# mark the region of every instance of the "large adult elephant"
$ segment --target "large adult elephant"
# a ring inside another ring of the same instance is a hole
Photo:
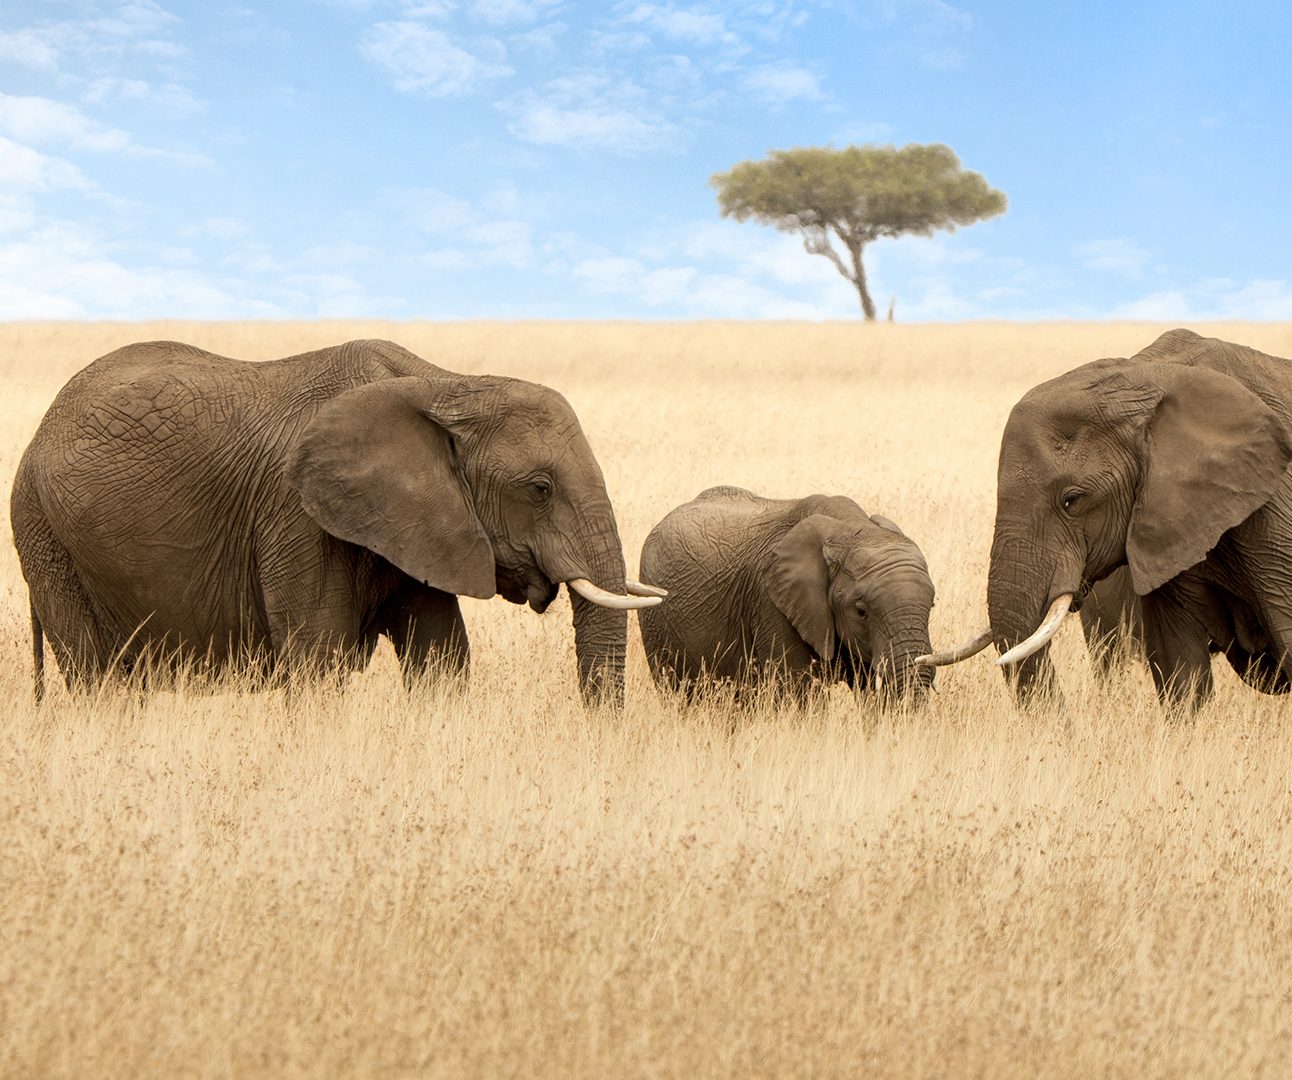
[[[1015,406],[1004,429],[999,463],[997,511],[988,582],[989,629],[976,643],[994,642],[1004,653],[997,662],[1013,672],[1023,693],[1046,687],[1054,677],[1046,645],[1069,609],[1078,605],[1092,585],[1124,565],[1139,606],[1145,653],[1161,699],[1170,704],[1196,705],[1212,691],[1211,654],[1222,652],[1245,682],[1267,693],[1292,690],[1292,391],[1292,363],[1245,347],[1175,329],[1130,359],[1105,359],[1088,364],[1030,390]]]
[[[142,659],[219,670],[234,666],[268,677],[367,662],[379,634],[389,636],[407,679],[433,660],[464,669],[469,650],[457,596],[504,597],[542,613],[565,581],[571,590],[580,683],[587,697],[622,695],[627,609],[660,602],[657,596],[629,597],[617,525],[598,464],[568,402],[550,388],[512,378],[463,375],[444,370],[387,341],[358,341],[267,363],[242,362],[169,341],[134,344],[102,357],[74,376],[56,397],[20,463],[12,494],[13,533],[30,594],[38,695],[42,687],[44,634],[70,684],[96,684],[111,672],[130,672]]]
[[[641,577],[670,591],[669,603],[641,614],[639,623],[648,662],[658,682],[690,692],[710,679],[727,681],[741,689],[764,680],[802,695],[813,680],[842,680],[858,690],[879,682],[886,696],[929,687],[934,671],[913,661],[929,650],[928,623],[935,592],[921,550],[889,519],[869,515],[849,497],[817,495],[799,499],[769,499],[737,487],[712,487],[669,513],[648,535],[641,553]]]

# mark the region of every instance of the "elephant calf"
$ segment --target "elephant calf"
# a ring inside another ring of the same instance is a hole
[[[869,515],[849,497],[816,495],[796,500],[772,500],[735,487],[714,487],[670,512],[648,535],[641,554],[642,580],[669,590],[669,603],[639,613],[641,634],[652,673],[661,684],[692,693],[704,678],[731,680],[742,687],[766,678],[802,696],[813,679],[843,680],[858,690],[879,682],[887,694],[929,688],[933,669],[914,663],[916,656],[930,652],[928,623],[935,591],[920,549],[888,519]]]

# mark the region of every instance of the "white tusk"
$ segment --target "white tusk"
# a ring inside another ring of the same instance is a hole
[[[603,607],[621,610],[633,610],[655,606],[662,602],[662,598],[657,596],[624,596],[611,593],[595,585],[586,579],[579,578],[566,581],[567,587],[588,601]]]
[[[996,661],[997,666],[1008,666],[1027,658],[1044,647],[1057,632],[1073,603],[1073,594],[1063,594],[1052,603],[1043,621],[1033,634],[1000,656]]]
[[[634,596],[643,596],[665,598],[669,595],[667,590],[631,579],[627,579],[625,583],[627,593]]]
[[[992,631],[988,628],[975,638],[952,649],[919,656],[915,658],[914,663],[926,666],[936,667],[954,664],[975,655],[987,647],[992,641]]]

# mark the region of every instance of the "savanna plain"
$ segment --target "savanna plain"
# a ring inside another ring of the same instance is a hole
[[[403,689],[388,648],[345,684],[246,694],[236,686],[71,696],[57,679],[43,707],[32,704],[26,592],[7,533],[0,555],[0,1068],[4,1076],[1290,1076],[1292,1068],[1292,714],[1220,670],[1216,698],[1187,722],[1163,717],[1142,664],[1129,663],[1104,683],[1092,678],[1075,618],[1055,641],[1064,703],[1020,711],[987,654],[940,673],[931,702],[886,712],[838,687],[799,708],[686,706],[652,686],[632,623],[626,709],[587,712],[578,697],[567,599],[541,617],[501,601],[463,601],[474,653],[470,684]],[[166,324],[0,325],[0,465],[5,503],[18,457],[59,386],[89,360],[129,341],[172,337],[244,359],[272,358],[357,337],[388,337],[451,369],[516,375],[553,385],[573,403],[607,476],[631,570],[649,527],[675,505],[720,482],[779,496],[841,492],[894,519],[924,548],[938,592],[932,639],[941,647],[981,629],[1000,430],[1011,406],[1030,385],[1092,358],[1131,355],[1168,327],[1145,324],[874,326],[835,324]],[[1292,326],[1212,325],[1192,328],[1292,357]]]

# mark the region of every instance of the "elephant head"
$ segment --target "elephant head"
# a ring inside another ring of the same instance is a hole
[[[554,598],[562,581],[571,589],[580,684],[587,697],[622,697],[627,609],[659,603],[658,595],[627,596],[622,548],[602,473],[572,409],[561,395],[546,387],[510,378],[456,375],[426,364],[428,374],[388,378],[350,388],[327,400],[302,430],[288,459],[287,477],[300,494],[305,511],[328,533],[372,550],[415,579],[446,592],[480,598],[498,595],[542,613]]]
[[[989,629],[972,644],[982,647],[992,641],[1004,652],[999,661],[1024,695],[1048,688],[1054,680],[1047,645],[1068,611],[1077,608],[1092,584],[1124,564],[1136,595],[1149,594],[1204,559],[1225,532],[1242,522],[1271,498],[1292,458],[1292,438],[1275,411],[1225,364],[1200,364],[1202,338],[1176,330],[1130,360],[1098,360],[1032,389],[1013,408],[1003,434],[999,461],[997,509],[988,580]],[[933,660],[964,658],[970,646]]]
[[[886,694],[900,695],[908,691],[924,692],[932,683],[933,669],[915,663],[915,658],[929,650],[928,624],[935,593],[922,552],[891,521],[876,515],[863,524],[814,513],[798,522],[773,548],[768,564],[768,592],[774,603],[820,660],[855,687],[864,687],[877,675]]]

